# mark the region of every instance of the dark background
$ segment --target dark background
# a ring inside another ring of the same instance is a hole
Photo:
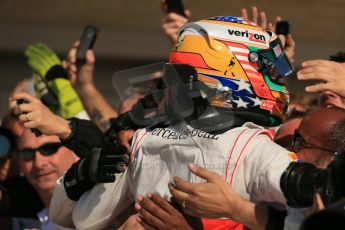
[[[79,38],[85,25],[92,24],[100,27],[101,31],[95,47],[97,62],[96,66],[95,79],[96,84],[112,105],[118,105],[111,82],[111,76],[115,71],[160,61],[167,60],[170,44],[162,32],[161,27],[161,15],[159,0],[60,0],[56,1],[46,0],[0,0],[0,116],[5,112],[9,92],[19,80],[30,76],[30,71],[26,64],[23,52],[28,45],[42,41],[55,50],[61,58],[65,57],[73,42]],[[329,55],[344,49],[345,35],[345,0],[291,0],[287,1],[273,0],[260,1],[256,0],[197,0],[183,0],[186,8],[190,9],[192,13],[192,20],[198,20],[209,16],[224,15],[239,15],[239,8],[256,5],[266,12],[270,21],[274,20],[275,16],[279,15],[291,21],[293,35],[297,44],[296,49],[295,65],[297,69],[303,60],[319,58],[327,59]],[[289,90],[296,93],[303,93],[304,84],[296,83],[295,79],[289,79]]]

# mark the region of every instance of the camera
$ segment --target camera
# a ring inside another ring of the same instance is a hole
[[[335,154],[335,157],[326,169],[319,169],[312,164],[300,162],[291,162],[281,177],[280,182],[280,186],[287,201],[288,206],[297,208],[302,207],[307,207],[312,206],[314,194],[319,191],[325,206],[327,206],[345,197],[345,152]]]
[[[10,154],[13,150],[15,145],[15,137],[13,133],[12,135],[12,132],[6,128],[1,126],[0,129],[0,162],[3,160],[8,158]]]

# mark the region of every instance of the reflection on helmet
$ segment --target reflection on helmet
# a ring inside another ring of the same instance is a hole
[[[293,70],[288,60],[282,51],[282,47],[278,37],[272,32],[263,30],[255,24],[242,18],[227,16],[220,16],[186,24],[180,31],[178,40],[170,54],[170,63],[187,64],[193,66],[197,70],[199,79],[212,88],[216,88],[221,92],[225,92],[225,96],[218,97],[211,101],[212,106],[230,109],[235,112],[238,116],[252,114],[254,119],[246,119],[265,126],[276,125],[280,123],[287,104],[289,96],[284,84],[279,82],[279,78],[286,77],[291,74]]]

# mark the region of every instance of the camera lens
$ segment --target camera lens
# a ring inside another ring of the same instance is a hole
[[[319,180],[321,175],[321,171],[311,164],[308,163],[292,162],[281,177],[280,185],[283,192],[287,200],[288,205],[291,207],[307,207],[313,205],[313,196],[317,187],[320,183]]]

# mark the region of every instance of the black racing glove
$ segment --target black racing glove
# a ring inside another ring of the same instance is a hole
[[[68,197],[72,200],[77,200],[81,197],[83,193],[90,189],[97,183],[107,183],[114,182],[116,178],[114,173],[121,173],[125,171],[129,161],[126,154],[127,150],[124,146],[117,144],[105,144],[100,148],[94,148],[90,154],[84,158],[73,164],[71,168],[66,172],[64,179],[64,186]]]
[[[92,152],[93,148],[99,147],[102,143],[103,135],[102,131],[91,121],[82,119],[75,118],[71,118],[69,121],[69,125],[71,129],[72,133],[67,139],[61,140],[61,143],[66,147],[72,150],[78,157],[83,158],[87,156]]]

